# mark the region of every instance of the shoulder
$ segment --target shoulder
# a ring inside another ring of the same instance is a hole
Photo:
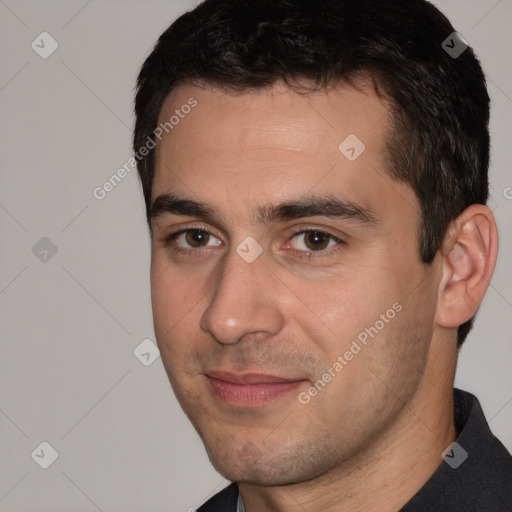
[[[459,436],[434,474],[419,492],[402,508],[401,512],[418,512],[436,510],[493,512],[508,510],[512,510],[512,457],[503,444],[492,434],[478,399],[470,393],[454,389],[454,418]]]
[[[236,512],[238,496],[238,488],[235,482],[222,490],[211,498],[198,509],[197,512]]]

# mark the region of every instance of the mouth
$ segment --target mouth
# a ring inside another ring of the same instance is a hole
[[[215,396],[227,404],[249,407],[256,407],[264,405],[286,395],[301,386],[307,381],[306,379],[290,378],[272,375],[251,373],[241,374],[219,371],[213,371],[206,374],[212,391]]]

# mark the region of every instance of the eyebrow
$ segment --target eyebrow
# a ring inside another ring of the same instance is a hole
[[[254,217],[255,221],[265,224],[269,224],[281,221],[295,220],[308,217],[318,216],[353,221],[361,224],[370,225],[378,225],[378,218],[372,210],[363,207],[352,202],[329,195],[325,196],[317,196],[312,195],[274,205],[265,205],[258,208]],[[217,219],[216,211],[207,205],[192,199],[171,194],[161,194],[153,201],[150,208],[150,220],[169,214],[194,217],[206,221]]]

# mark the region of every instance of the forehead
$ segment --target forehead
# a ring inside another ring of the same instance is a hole
[[[209,202],[215,207],[241,210],[249,206],[289,200],[310,193],[339,195],[373,210],[375,202],[386,203],[383,193],[392,181],[386,174],[385,141],[391,127],[388,106],[365,82],[359,82],[356,87],[344,86],[300,94],[281,83],[268,88],[235,93],[217,88],[183,85],[174,90],[165,100],[159,116],[159,125],[165,125],[174,116],[173,128],[166,131],[157,146],[153,196],[171,192]],[[392,187],[400,198],[406,195],[414,206],[415,200],[411,188],[393,181]],[[393,207],[389,193],[387,207]],[[183,106],[195,104],[192,109]]]
[[[351,86],[333,87],[314,92],[294,91],[284,84],[277,83],[270,87],[240,92],[230,92],[211,86],[202,87],[186,85],[179,86],[165,100],[159,116],[159,124],[163,124],[174,116],[193,98],[198,105],[185,117],[186,121],[172,128],[172,137],[166,137],[171,147],[181,145],[180,134],[184,137],[193,133],[194,138],[201,142],[201,147],[212,151],[229,147],[235,151],[240,149],[257,151],[261,154],[262,150],[285,151],[300,153],[319,151],[331,153],[347,135],[357,132],[362,140],[376,142],[388,127],[387,119],[388,107],[363,80],[357,83],[357,89]]]

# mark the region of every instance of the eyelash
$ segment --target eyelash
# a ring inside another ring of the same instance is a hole
[[[206,248],[202,248],[188,249],[173,245],[173,241],[179,236],[185,233],[196,231],[204,231],[210,235],[215,236],[202,226],[193,226],[168,235],[162,238],[161,241],[164,246],[176,253],[193,256],[200,256]],[[300,230],[290,236],[290,240],[292,240],[298,236],[313,232],[319,233],[328,236],[330,240],[328,241],[335,241],[338,245],[332,247],[316,251],[295,250],[294,252],[301,254],[303,258],[310,259],[313,254],[319,254],[314,257],[322,257],[325,253],[329,253],[333,250],[338,250],[347,243],[327,231],[313,228],[309,228],[307,229]]]

